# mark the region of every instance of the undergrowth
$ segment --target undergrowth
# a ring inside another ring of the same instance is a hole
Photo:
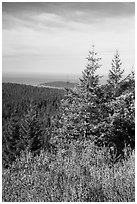
[[[21,157],[15,161],[9,169],[3,169],[3,192],[2,197],[4,202],[80,202],[131,202],[135,201],[135,166],[134,164],[135,156],[134,152],[117,162],[116,163],[110,162],[109,154],[105,146],[101,151],[88,142],[83,144],[70,144],[69,149],[65,150],[60,149],[56,156],[46,152],[41,152],[39,156],[33,157],[32,153],[22,153]]]

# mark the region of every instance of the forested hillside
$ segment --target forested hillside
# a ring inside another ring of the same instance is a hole
[[[15,115],[18,117],[21,117],[25,112],[26,114],[27,109],[30,104],[33,105],[37,105],[40,110],[44,109],[44,112],[50,114],[50,113],[55,111],[58,106],[58,104],[60,101],[60,100],[64,94],[64,91],[62,90],[46,88],[40,88],[32,86],[20,84],[8,83],[3,83],[2,86],[2,109],[3,119],[5,120]]]
[[[88,62],[82,74],[79,84],[74,89],[60,90],[30,87],[22,85],[8,84],[3,84],[3,201],[22,202],[24,201],[29,202],[80,202],[131,202],[135,201],[135,169],[134,165],[135,133],[135,79],[134,72],[128,73],[130,74],[123,79],[124,71],[118,50],[115,54],[108,75],[108,80],[106,84],[102,85],[100,83],[101,76],[96,73],[101,66],[100,60],[93,48],[87,58]]]
[[[15,160],[16,156],[20,154],[23,149],[24,151],[27,147],[26,139],[29,141],[29,138],[25,138],[28,137],[22,134],[29,133],[30,126],[36,125],[38,127],[31,127],[34,128],[38,128],[42,133],[42,137],[37,135],[43,142],[48,138],[45,135],[46,128],[50,126],[51,120],[51,116],[57,113],[59,107],[60,101],[64,95],[65,90],[52,89],[48,88],[40,88],[27,85],[16,84],[8,83],[3,83],[2,86],[2,126],[3,130],[2,134],[3,138],[3,162],[4,166],[8,166]],[[23,129],[22,127],[23,125],[27,126],[26,132],[22,133]],[[39,147],[38,149],[42,147],[42,143]]]

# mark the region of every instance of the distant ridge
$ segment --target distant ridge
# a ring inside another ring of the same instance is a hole
[[[57,88],[61,89],[68,88],[73,88],[78,84],[76,83],[75,83],[67,81],[66,82],[64,81],[56,81],[52,82],[48,82],[44,83],[38,85],[38,87],[42,87]]]
[[[47,82],[39,84],[38,87],[41,87],[54,88],[62,89],[67,88],[73,88],[77,85],[79,84],[75,82],[63,81],[54,81],[52,82]],[[107,82],[108,76],[104,75],[100,80],[101,85],[102,84],[105,84]]]

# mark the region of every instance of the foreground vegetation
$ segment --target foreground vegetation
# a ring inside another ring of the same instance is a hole
[[[115,164],[110,163],[108,151],[104,148],[103,150],[98,150],[90,143],[83,144],[70,144],[70,148],[65,151],[59,150],[56,157],[45,152],[41,152],[39,156],[33,158],[32,154],[27,154],[23,153],[21,157],[13,164],[11,168],[3,171],[3,201],[8,202],[70,202],[118,202],[131,202],[135,201],[135,172],[134,163],[135,157],[134,152],[125,157],[124,160]]]
[[[43,98],[46,89],[34,89],[29,87],[30,96],[34,96],[34,100],[23,110],[23,114],[19,116],[22,105],[19,104],[19,109],[11,102],[15,100],[3,102],[4,106],[3,129],[3,201],[21,201],[46,201],[72,201],[86,201],[101,201],[105,202],[110,201],[115,201],[130,202],[135,201],[135,186],[134,182],[135,171],[134,162],[135,156],[134,152],[135,148],[135,81],[134,72],[123,78],[124,69],[120,68],[122,64],[117,50],[112,62],[112,66],[109,71],[107,84],[103,85],[100,84],[100,75],[96,74],[97,69],[101,67],[99,58],[93,47],[87,58],[88,62],[83,72],[79,84],[73,89],[60,90],[48,89],[47,95],[51,99],[48,104]],[[20,90],[28,88],[23,86]],[[30,99],[28,93],[26,98]],[[7,91],[7,95],[11,92]],[[7,112],[5,107],[8,107]],[[29,104],[24,102],[23,104]]]

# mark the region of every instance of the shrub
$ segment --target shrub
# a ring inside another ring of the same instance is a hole
[[[102,149],[98,149],[92,144],[88,142],[80,143],[71,143],[69,150],[60,149],[55,157],[49,153],[43,152],[38,156],[34,157],[33,158],[31,153],[27,154],[23,153],[20,159],[17,159],[10,169],[3,170],[3,201],[8,202],[53,202],[94,202],[113,202],[111,201],[120,202],[131,202],[135,200],[135,192],[134,175],[135,171],[134,164],[134,152],[130,154],[128,158],[114,164],[110,166],[107,159],[109,156],[106,148]]]

